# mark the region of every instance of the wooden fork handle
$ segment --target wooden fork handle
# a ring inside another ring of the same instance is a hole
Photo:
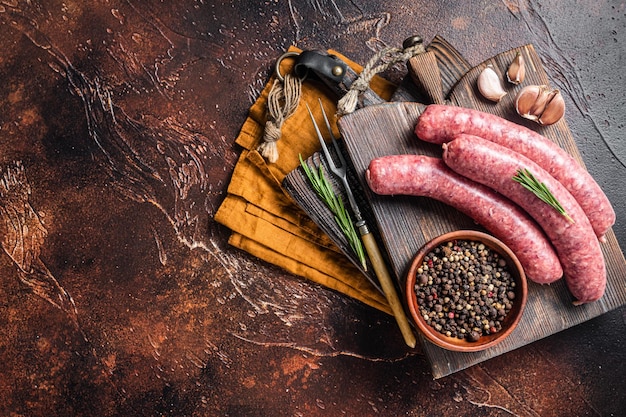
[[[413,349],[416,345],[416,338],[413,332],[397,292],[377,244],[372,233],[367,229],[367,225],[361,225],[358,230],[365,232],[361,234],[362,241],[379,282],[396,320],[406,344]]]

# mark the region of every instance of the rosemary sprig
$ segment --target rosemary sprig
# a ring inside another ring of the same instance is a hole
[[[519,183],[534,194],[541,200],[552,207],[565,217],[569,222],[574,223],[574,220],[572,219],[552,193],[543,182],[539,182],[533,174],[527,169],[517,169],[517,175],[513,177],[513,180]]]
[[[350,246],[358,258],[364,270],[368,270],[364,250],[361,241],[350,216],[343,203],[341,196],[335,193],[333,187],[324,174],[323,164],[320,164],[317,171],[313,169],[303,160],[301,155],[299,155],[301,165],[308,179],[316,193],[333,214],[335,221],[345,236]]]

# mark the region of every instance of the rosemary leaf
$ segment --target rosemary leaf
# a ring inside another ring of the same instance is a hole
[[[299,154],[300,163],[304,172],[316,193],[333,214],[336,223],[346,238],[351,248],[357,256],[364,270],[368,270],[364,250],[359,236],[354,226],[354,224],[346,208],[340,195],[336,194],[332,185],[325,176],[323,166],[321,163],[317,170],[312,169],[303,159]]]
[[[527,169],[518,169],[517,175],[512,178],[515,181],[519,183],[525,188],[530,191],[542,201],[549,205],[566,218],[569,222],[574,223],[574,221],[565,210],[549,189],[543,182],[539,182],[535,176]]]

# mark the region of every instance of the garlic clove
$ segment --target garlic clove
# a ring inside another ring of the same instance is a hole
[[[552,89],[545,85],[530,85],[522,89],[518,94],[515,101],[515,107],[518,114],[523,117],[543,125],[550,125],[556,123],[564,116],[565,104],[562,96],[559,90]]]
[[[532,105],[529,112],[534,115],[538,118],[542,115],[545,110],[547,105],[551,98],[551,92],[548,86],[544,85],[539,86],[539,93],[535,101]]]
[[[495,102],[499,102],[507,93],[503,89],[499,78],[497,74],[491,65],[488,65],[479,75],[477,81],[477,85],[480,92],[484,97],[490,100]]]
[[[540,124],[545,125],[549,125],[553,124],[557,122],[564,116],[565,110],[565,103],[562,95],[559,90],[553,90],[552,97],[545,109],[542,113],[538,120]]]
[[[533,107],[538,99],[544,86],[534,85],[529,85],[531,86],[524,87],[517,95],[515,102],[515,107],[518,114],[523,117],[534,121],[538,121],[538,116],[532,112]]]
[[[525,61],[522,54],[518,51],[516,55],[507,72],[507,80],[511,83],[517,85],[524,81],[526,72],[525,65]]]

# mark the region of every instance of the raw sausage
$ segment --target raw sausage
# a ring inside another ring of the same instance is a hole
[[[524,155],[535,162],[565,186],[580,204],[590,221],[597,237],[603,242],[605,234],[614,223],[616,218],[614,210],[609,200],[596,182],[586,170],[570,155],[553,142],[532,130],[491,114],[465,108],[441,105],[429,105],[419,118],[415,130],[416,135],[424,141],[441,144],[450,141],[456,134],[465,133],[478,136],[507,147]]]
[[[443,161],[452,169],[462,175],[487,186],[508,197],[528,212],[544,230],[555,248],[561,262],[569,290],[577,300],[575,305],[594,301],[602,297],[606,284],[606,270],[603,255],[588,218],[578,203],[565,187],[537,164],[524,156],[505,147],[478,137],[467,135],[457,135],[454,140],[444,145]],[[527,169],[536,177],[539,182],[543,182],[574,221],[570,222],[561,214],[512,179],[519,169]]]
[[[537,164],[524,156],[507,148],[481,138],[469,135],[457,135],[454,140],[444,145],[443,161],[452,169],[458,173],[491,188],[509,198],[529,213],[543,229],[555,248],[561,262],[569,290],[577,300],[575,305],[594,301],[602,297],[606,284],[606,271],[603,254],[587,216],[571,194],[563,185]],[[539,182],[543,182],[573,220],[572,222],[512,179],[519,169],[528,169]]]
[[[542,284],[556,281],[562,276],[563,272],[556,253],[540,227],[518,206],[499,195],[489,188],[463,177],[446,167],[441,159],[420,155],[394,155],[377,158],[371,161],[366,172],[366,179],[369,186],[375,193],[385,195],[406,195],[430,197],[449,205],[466,214],[484,227],[509,246],[519,259],[529,279]]]

